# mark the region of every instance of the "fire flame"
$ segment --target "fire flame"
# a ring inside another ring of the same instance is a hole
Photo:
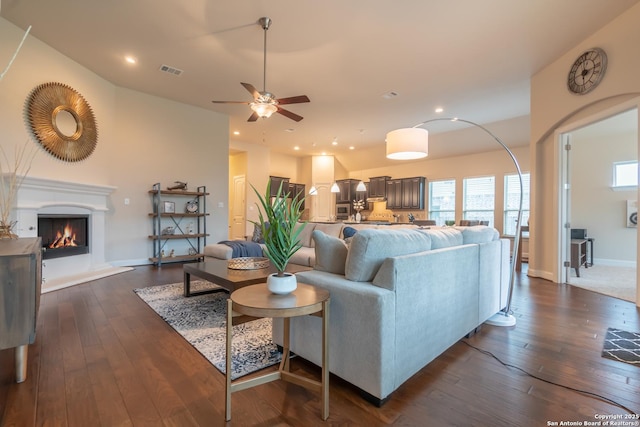
[[[49,246],[49,248],[55,248],[70,247],[77,246],[76,239],[76,234],[73,230],[71,226],[67,224],[64,229],[62,233],[58,230],[56,237],[53,242]]]

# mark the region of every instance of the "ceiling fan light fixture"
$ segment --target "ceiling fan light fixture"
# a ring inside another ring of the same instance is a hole
[[[268,118],[274,113],[278,110],[277,105],[270,103],[258,103],[254,102],[250,104],[250,108],[261,118]]]

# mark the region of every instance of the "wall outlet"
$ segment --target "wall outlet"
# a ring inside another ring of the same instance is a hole
[[[128,198],[124,198],[124,205],[129,205],[130,203],[130,199]]]

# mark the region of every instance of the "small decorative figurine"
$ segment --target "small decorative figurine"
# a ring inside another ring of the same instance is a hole
[[[175,185],[167,187],[168,190],[186,190],[187,188],[187,182],[175,181]]]

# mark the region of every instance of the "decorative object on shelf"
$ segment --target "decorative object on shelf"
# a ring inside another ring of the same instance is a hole
[[[267,268],[269,267],[269,259],[264,257],[240,257],[236,258],[233,258],[228,261],[228,268],[236,270],[251,270]]]
[[[175,250],[173,249],[172,248],[169,254],[169,257],[174,257],[175,255]]]
[[[175,202],[169,201],[164,201],[163,204],[163,212],[166,213],[175,213]]]
[[[75,162],[85,159],[93,153],[97,144],[98,129],[92,109],[84,98],[76,91],[70,87],[61,83],[49,82],[36,87],[30,94],[27,100],[27,113],[29,125],[34,136],[41,144],[45,150],[57,158],[69,162]]]
[[[10,219],[10,214],[16,200],[17,193],[25,177],[28,173],[37,150],[33,149],[36,145],[31,145],[30,141],[26,141],[21,147],[16,147],[13,162],[10,162],[5,150],[0,146],[0,186],[0,239],[16,239],[19,237],[12,232],[17,222]]]
[[[298,237],[304,227],[296,226],[302,213],[300,207],[306,198],[301,193],[295,194],[290,202],[287,200],[290,194],[284,193],[282,183],[279,187],[275,197],[271,199],[271,184],[269,180],[264,197],[252,184],[253,189],[259,200],[258,211],[259,221],[252,221],[253,224],[260,227],[265,245],[264,253],[277,270],[275,274],[268,276],[267,283],[268,289],[275,294],[288,294],[297,288],[296,276],[284,272],[291,257],[299,250],[302,245]]]
[[[408,214],[408,219],[410,223],[413,223],[415,220],[415,216],[411,213]]]
[[[187,213],[197,213],[198,211],[198,203],[197,199],[196,199],[186,202],[185,207],[186,214]]]
[[[175,181],[175,185],[167,187],[167,188],[169,191],[173,191],[177,190],[186,191],[187,189],[187,182]]]
[[[175,231],[174,227],[170,226],[163,228],[161,234],[164,235],[172,235],[176,232]]]
[[[438,121],[448,121],[464,123],[479,128],[493,138],[507,153],[515,166],[519,179],[519,206],[515,236],[520,236],[522,219],[523,203],[523,179],[520,166],[513,152],[493,133],[481,125],[471,121],[455,118],[437,118],[424,121],[410,128],[394,130],[388,133],[386,138],[387,144],[386,149],[388,158],[408,160],[426,157],[428,153],[428,131],[420,128],[426,124]],[[510,268],[510,277],[506,307],[487,320],[487,324],[498,326],[513,326],[517,323],[515,317],[510,313],[513,290],[515,282],[516,263],[520,238],[515,238],[513,244]]]
[[[197,254],[197,250],[194,248],[189,248],[188,253],[190,255],[195,255]]]
[[[602,80],[606,71],[607,65],[607,56],[604,50],[596,47],[583,52],[573,63],[567,78],[567,86],[570,92],[577,95],[584,95],[595,89]]]

